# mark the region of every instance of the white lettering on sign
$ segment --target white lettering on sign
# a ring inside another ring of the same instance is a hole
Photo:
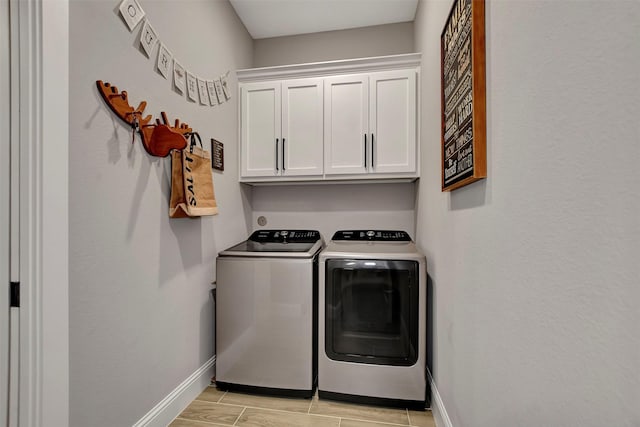
[[[457,172],[459,173],[464,171],[473,167],[473,158],[472,154],[468,154],[468,155],[458,162],[457,168]]]
[[[452,166],[445,169],[445,178],[449,178],[457,173],[457,161],[454,161]]]
[[[473,133],[472,127],[468,127],[465,132],[460,135],[456,141],[456,150],[460,150],[465,144],[472,141]]]
[[[468,93],[464,98],[462,104],[458,108],[457,112],[458,120],[458,127],[472,114],[473,109],[472,98],[472,94]]]

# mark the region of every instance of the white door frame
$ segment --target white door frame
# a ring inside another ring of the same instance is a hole
[[[8,286],[10,281],[9,267],[10,253],[10,207],[10,113],[11,109],[10,96],[10,48],[9,11],[8,2],[0,0],[0,291],[0,425],[6,424],[8,420],[9,402],[9,335],[10,315]]]
[[[69,338],[68,315],[68,156],[69,139],[68,124],[68,88],[69,0],[10,0],[12,11],[12,26],[17,21],[17,58],[12,49],[12,68],[19,67],[18,79],[12,80],[12,95],[17,93],[20,110],[17,127],[19,152],[19,278],[21,291],[20,324],[20,356],[19,427],[69,426]]]

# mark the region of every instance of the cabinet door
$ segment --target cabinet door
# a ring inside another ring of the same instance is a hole
[[[387,173],[416,172],[416,70],[400,70],[387,72],[374,73],[370,74],[370,94],[371,98],[369,119],[372,159],[371,157],[372,173]]]
[[[266,177],[278,175],[282,166],[279,159],[281,127],[281,97],[280,82],[270,82],[266,83],[252,83],[244,84],[241,88],[241,177]]]
[[[282,174],[289,176],[305,176],[322,175],[323,171],[323,79],[297,79],[284,81],[282,85]]]
[[[325,171],[326,175],[337,174],[363,174],[367,172],[368,110],[369,101],[368,86],[368,79],[366,75],[353,75],[349,76],[331,77],[325,79],[325,124],[324,128],[325,154]]]

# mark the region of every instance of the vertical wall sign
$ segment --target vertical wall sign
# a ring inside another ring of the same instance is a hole
[[[441,118],[442,136],[442,191],[451,191],[486,177],[486,104],[485,81],[485,0],[455,0],[441,35],[441,48],[442,114]]]
[[[216,140],[212,138],[211,140],[212,150],[212,168],[217,170],[224,171],[224,154],[223,143]]]

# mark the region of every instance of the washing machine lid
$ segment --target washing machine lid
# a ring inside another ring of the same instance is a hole
[[[248,239],[220,253],[220,256],[270,257],[295,257],[306,258],[314,256],[316,252],[322,248],[323,244],[320,234],[317,230],[257,230]]]

